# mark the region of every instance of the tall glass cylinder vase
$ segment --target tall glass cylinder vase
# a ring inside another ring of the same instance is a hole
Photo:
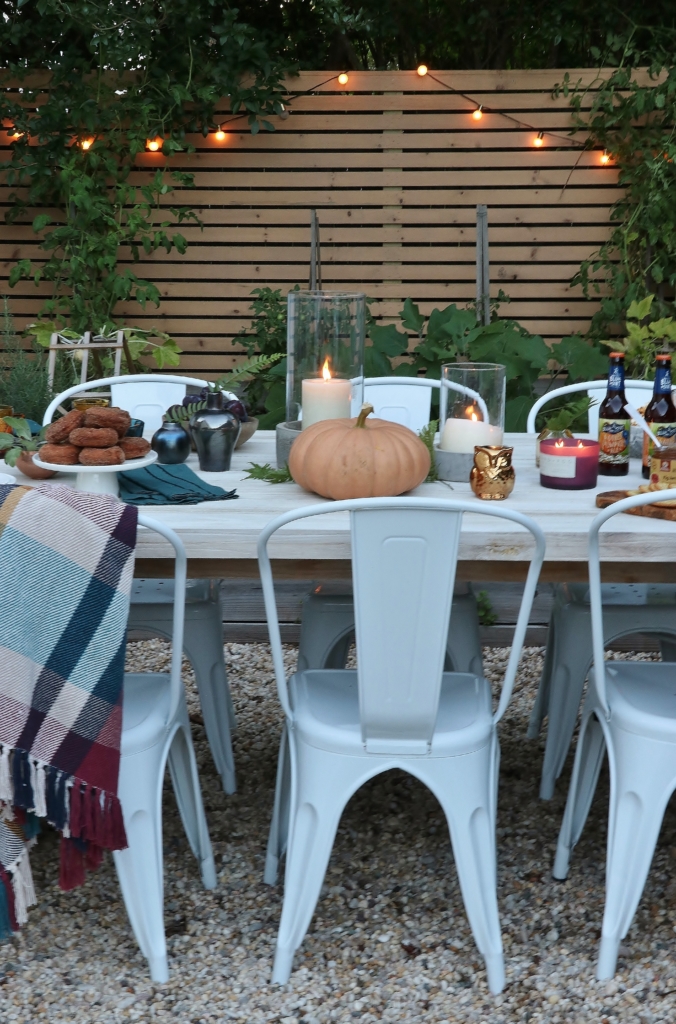
[[[357,415],[363,401],[364,375],[363,370],[365,331],[365,294],[322,291],[295,291],[288,294],[287,362],[286,399],[287,425],[299,420],[303,429],[324,419],[345,418]]]
[[[435,450],[435,463],[440,479],[455,481],[468,481],[472,469],[475,446],[500,446],[503,442],[506,380],[504,366],[500,364],[458,362],[442,365],[440,397],[439,445]]]

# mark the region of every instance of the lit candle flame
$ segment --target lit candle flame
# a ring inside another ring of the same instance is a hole
[[[557,440],[555,443],[555,447],[559,448],[563,448],[565,445],[564,446],[564,442],[561,438],[561,440]]]
[[[475,405],[468,405],[465,410],[465,417],[473,421],[477,422],[483,419],[478,413],[477,409]]]
[[[324,380],[327,381],[331,379],[331,374],[329,366],[329,361],[326,357],[322,370],[322,375]]]
[[[578,441],[577,447],[580,448],[584,448],[582,441]]]

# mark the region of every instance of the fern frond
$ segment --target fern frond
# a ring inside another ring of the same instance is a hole
[[[236,383],[242,383],[247,381],[263,372],[283,357],[283,353],[276,353],[269,355],[260,355],[251,357],[232,370],[223,375],[217,382],[217,387],[226,388]]]
[[[279,484],[289,482],[294,482],[287,465],[280,469],[275,469],[269,464],[260,464],[252,463],[247,468],[247,475],[244,479],[252,479],[263,480],[275,484]]]
[[[438,420],[431,420],[429,424],[420,431],[418,435],[428,449],[430,456],[430,470],[425,482],[436,482],[438,478],[434,454],[434,440],[436,432],[438,428]]]

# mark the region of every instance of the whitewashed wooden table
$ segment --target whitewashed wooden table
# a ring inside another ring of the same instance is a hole
[[[189,574],[194,577],[257,578],[256,545],[262,526],[283,512],[324,501],[291,483],[278,485],[244,478],[250,462],[275,464],[275,436],[273,431],[260,431],[233,456],[231,472],[216,474],[200,474],[194,454],[187,463],[207,481],[238,492],[239,499],[192,506],[147,506],[145,512],[172,527],[184,541],[189,560]],[[595,495],[598,491],[635,487],[642,482],[639,461],[632,460],[628,478],[600,477],[597,490],[563,491],[541,488],[534,458],[534,438],[521,434],[506,435],[506,443],[514,445],[515,489],[503,505],[532,517],[543,529],[548,543],[541,580],[577,582],[587,578],[587,532],[596,510]],[[676,523],[625,515],[617,516],[601,533],[601,552],[605,580],[626,582],[673,582],[676,578]],[[346,513],[311,519],[285,528],[274,539],[270,549],[277,579],[336,579],[349,577],[350,537]],[[532,547],[530,535],[518,526],[489,517],[469,514],[464,516],[458,580],[513,581],[524,579]],[[137,552],[137,576],[173,575],[168,546],[157,535],[141,529]],[[475,500],[468,484],[423,484],[412,493],[417,496],[436,495]]]

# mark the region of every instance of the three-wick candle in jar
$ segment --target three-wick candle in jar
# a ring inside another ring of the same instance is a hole
[[[597,485],[599,450],[599,443],[593,440],[563,437],[558,439],[550,438],[540,441],[540,482],[542,486],[557,489],[584,489],[593,488]]]

